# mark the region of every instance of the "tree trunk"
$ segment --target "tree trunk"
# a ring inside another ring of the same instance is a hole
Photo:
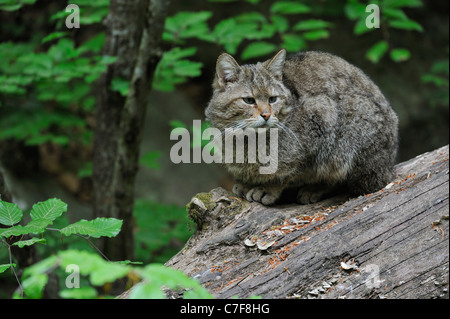
[[[5,178],[4,180],[3,174],[1,168],[1,164],[0,166],[0,199],[4,201],[11,202],[12,200],[12,198],[6,185]]]
[[[134,247],[132,214],[134,201],[134,185],[135,177],[138,167],[139,147],[142,135],[147,95],[150,90],[154,71],[161,55],[160,44],[169,0],[139,0],[135,1],[117,0],[112,0],[110,4],[110,12],[104,24],[108,26],[104,50],[104,54],[118,57],[117,61],[109,66],[106,73],[101,77],[98,99],[94,145],[93,175],[94,193],[94,217],[113,217],[123,220],[123,225],[120,233],[115,239],[103,239],[99,246],[101,250],[112,260],[120,260],[133,259]],[[123,97],[117,92],[111,90],[111,83],[116,77],[130,82],[127,96]]]
[[[216,298],[247,297],[258,295],[264,298],[448,298],[449,250],[449,227],[448,223],[449,205],[449,148],[447,146],[395,166],[396,179],[378,192],[356,198],[334,197],[312,205],[289,205],[269,207],[239,199],[221,188],[196,195],[187,206],[189,217],[198,224],[198,229],[182,250],[166,264],[170,267],[183,270],[187,274],[198,279]],[[268,243],[265,250],[252,246],[251,239],[258,239],[260,244]]]

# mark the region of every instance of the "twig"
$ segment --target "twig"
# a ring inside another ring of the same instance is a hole
[[[2,242],[3,242],[7,245],[8,249],[9,259],[10,263],[10,267],[18,283],[20,290],[21,298],[23,298],[24,292],[24,290],[18,277],[16,272],[15,271],[14,267],[12,265],[12,257],[11,246],[6,240],[2,240]]]
[[[90,245],[93,248],[102,256],[105,260],[110,261],[108,257],[103,254],[101,250],[97,247],[95,245],[88,237],[83,236],[79,234],[73,234],[75,235],[86,240]],[[60,229],[52,228],[46,228],[46,230],[56,231],[60,232]]]

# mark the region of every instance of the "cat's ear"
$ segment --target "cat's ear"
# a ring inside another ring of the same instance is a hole
[[[216,64],[216,82],[220,87],[224,88],[228,82],[232,82],[238,80],[238,75],[241,70],[241,68],[232,56],[226,53],[222,53],[219,57]]]
[[[283,79],[282,78],[282,73],[285,62],[286,56],[286,50],[282,48],[272,59],[265,62],[264,65],[269,72],[279,80]]]

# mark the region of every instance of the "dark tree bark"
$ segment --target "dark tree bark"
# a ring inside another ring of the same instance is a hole
[[[219,298],[261,296],[265,298],[448,298],[449,262],[449,150],[447,146],[397,165],[395,180],[378,192],[356,198],[334,197],[312,205],[289,205],[269,207],[239,199],[221,188],[196,195],[187,206],[188,215],[199,227],[182,250],[168,262],[167,266],[182,270],[188,275],[196,278],[214,295]],[[251,238],[272,244],[266,251],[248,245]]]
[[[94,217],[113,217],[123,220],[123,225],[120,233],[115,239],[104,239],[100,244],[100,249],[112,260],[133,259],[134,251],[133,224],[132,214],[134,201],[134,183],[138,165],[139,147],[142,135],[146,104],[146,98],[151,86],[154,71],[161,55],[160,44],[169,0],[139,0],[135,1],[117,0],[112,0],[110,4],[110,11],[105,23],[107,27],[104,55],[117,56],[117,61],[108,67],[107,71],[100,79],[94,143],[93,175],[94,193]],[[111,81],[117,77],[130,81],[128,94],[125,98],[117,92],[111,90]]]
[[[0,199],[4,201],[11,202],[12,200],[12,198],[6,185],[6,183],[1,170],[0,168]]]

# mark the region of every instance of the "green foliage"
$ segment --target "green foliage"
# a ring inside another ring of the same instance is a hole
[[[197,50],[194,46],[183,49],[176,47],[175,48],[165,53],[162,58],[156,69],[153,84],[153,88],[162,91],[172,91],[175,87],[175,85],[185,82],[190,77],[195,77],[200,75],[203,64],[199,62],[193,62],[184,58],[194,56]]]
[[[122,96],[126,97],[128,93],[129,85],[129,81],[126,80],[118,77],[116,77],[112,79],[111,86],[111,90],[119,92]]]
[[[414,31],[423,32],[423,27],[417,22],[409,18],[403,10],[406,8],[423,6],[421,0],[406,1],[398,0],[366,1],[366,3],[362,3],[358,0],[347,0],[344,11],[348,19],[356,21],[354,28],[354,34],[359,36],[380,29],[374,28],[369,28],[366,24],[367,18],[371,11],[366,11],[367,4],[375,4],[379,6],[380,12],[380,28],[387,30],[391,28],[407,31]],[[366,53],[366,58],[373,63],[378,63],[383,56],[388,52],[390,45],[386,38],[374,44]],[[402,62],[407,60],[411,57],[409,50],[402,48],[392,48],[389,55],[392,61],[397,62]],[[387,34],[386,30],[383,34]]]
[[[79,269],[81,275],[87,277],[90,285],[78,288],[66,289],[60,291],[61,298],[75,298],[79,299],[94,298],[98,297],[98,293],[92,286],[100,287],[106,284],[128,276],[136,277],[143,281],[134,287],[129,298],[136,299],[164,298],[164,294],[161,289],[162,286],[174,289],[184,288],[189,290],[185,294],[186,297],[197,298],[212,298],[210,294],[195,280],[188,277],[178,270],[174,270],[159,264],[151,264],[144,267],[136,266],[131,264],[117,263],[106,261],[96,254],[90,252],[74,250],[65,250],[58,253],[45,259],[26,269],[22,277],[23,281],[22,285],[28,298],[41,298],[43,290],[48,280],[48,273],[57,267],[65,270],[70,265],[76,265]]]
[[[78,289],[62,289],[59,294],[63,298],[93,298],[98,297],[97,291],[92,286],[100,287],[106,284],[128,276],[142,280],[133,291],[130,298],[164,298],[164,294],[161,289],[163,286],[173,289],[183,288],[188,290],[185,294],[185,298],[211,298],[210,294],[195,280],[188,277],[179,271],[171,269],[159,264],[151,264],[141,268],[136,263],[128,261],[118,262],[111,262],[104,259],[95,253],[70,249],[59,251],[24,270],[20,285],[23,290],[16,291],[15,298],[21,298],[23,293],[26,298],[42,298],[44,289],[48,282],[50,272],[58,268],[67,271],[67,266],[76,265],[81,275],[88,278],[89,285]],[[23,219],[23,213],[15,204],[6,202],[0,200],[0,223],[9,227],[0,229],[0,239],[2,244],[9,247],[15,245],[21,248],[39,243],[46,244],[46,239],[41,237],[32,237],[26,240],[21,240],[10,243],[11,236],[42,234],[47,231],[56,231],[65,236],[75,235],[96,238],[103,236],[112,237],[118,235],[123,221],[112,218],[97,218],[91,221],[81,220],[60,229],[47,228],[67,211],[67,205],[59,199],[54,198],[34,204],[30,213],[31,220],[26,226],[16,225]],[[157,213],[164,218],[160,220],[166,227],[169,222],[175,223],[179,221],[180,210],[157,204],[144,204],[145,213],[154,219]],[[16,263],[0,264],[0,274],[9,269],[15,272]],[[178,239],[182,241],[187,234],[178,234],[174,229],[166,240]],[[142,214],[136,213],[137,218],[144,218]],[[141,220],[138,224],[145,225]]]
[[[261,56],[262,55],[266,55],[272,53],[278,48],[272,43],[261,41],[257,42],[254,42],[247,46],[243,52],[242,53],[241,58],[245,60],[248,59]]]
[[[59,294],[63,298],[93,298],[98,297],[97,292],[92,286],[100,287],[124,277],[131,276],[142,281],[131,294],[130,298],[163,298],[164,294],[160,288],[164,286],[173,289],[183,288],[188,290],[185,295],[186,298],[211,298],[210,294],[196,281],[188,277],[179,271],[171,269],[159,264],[151,264],[141,268],[136,263],[128,261],[120,262],[111,262],[104,259],[95,253],[70,249],[59,251],[24,270],[20,285],[24,291],[17,291],[15,297],[20,298],[24,292],[26,298],[42,298],[44,289],[47,284],[49,273],[58,267],[67,271],[68,265],[76,265],[82,276],[86,276],[90,285],[79,289],[62,289]],[[33,237],[27,240],[21,240],[10,243],[11,236],[41,234],[47,231],[56,231],[65,236],[75,235],[96,238],[102,236],[113,237],[118,234],[122,225],[122,221],[112,218],[99,218],[89,221],[83,220],[69,225],[61,229],[47,228],[67,210],[67,204],[56,198],[34,204],[30,213],[31,221],[25,226],[17,225],[22,219],[23,213],[15,204],[0,201],[0,222],[4,225],[9,227],[1,229],[0,234],[1,243],[7,246],[15,245],[21,248],[39,243],[46,244],[46,239],[41,237]],[[143,212],[154,219],[158,212],[164,228],[171,222],[176,224],[179,220],[180,209],[161,205],[141,202],[141,213],[137,204],[137,219],[145,218]],[[182,240],[186,239],[186,234],[177,234],[177,231],[173,230],[168,232],[167,240],[177,239]],[[10,269],[15,272],[16,263],[0,264],[0,274]],[[138,225],[146,225],[140,219]],[[149,238],[141,238],[141,240],[148,242]],[[182,227],[176,226],[179,233]],[[158,240],[160,236],[155,236]]]
[[[4,202],[0,201],[0,224],[2,224],[8,226],[12,226],[17,223],[22,219],[23,213],[18,207],[16,204],[12,203]]]
[[[0,223],[9,227],[0,229],[0,238],[6,242],[7,238],[11,236],[18,236],[30,234],[41,234],[48,230],[48,226],[52,225],[54,221],[67,211],[67,204],[58,199],[54,198],[46,201],[34,204],[30,212],[31,221],[24,226],[20,225],[16,225],[22,220],[23,212],[18,208],[16,204],[5,202],[0,200]],[[82,220],[61,229],[50,229],[55,230],[66,236],[73,234],[85,235],[96,238],[103,236],[112,237],[117,235],[122,225],[122,221],[112,218],[98,218],[91,221]],[[40,238],[33,237],[29,240],[14,243],[20,247],[32,245],[36,243],[46,243]]]
[[[301,3],[290,1],[277,1],[271,6],[270,11],[275,14],[299,14],[308,13],[312,10],[308,6]]]
[[[147,152],[147,153],[140,157],[139,162],[142,166],[143,165],[148,168],[151,169],[157,170],[160,169],[160,165],[158,161],[161,155],[161,152],[159,151],[150,151],[152,152]]]
[[[15,11],[19,9],[24,5],[31,4],[33,4],[37,1],[35,0],[0,0],[0,10],[11,11]]]
[[[100,217],[93,220],[88,221],[83,219],[60,230],[63,235],[68,236],[74,234],[87,235],[94,238],[105,237],[115,237],[119,232],[122,225],[122,221],[112,218],[104,218]]]
[[[388,50],[389,46],[387,42],[383,40],[384,41],[380,41],[375,44],[367,51],[366,56],[367,59],[374,63],[378,63],[378,62],[384,55]]]
[[[210,293],[205,289],[195,280],[188,277],[180,271],[169,268],[159,264],[150,264],[143,269],[138,271],[139,276],[145,280],[137,286],[130,295],[130,298],[138,299],[153,298],[164,298],[164,294],[160,291],[158,292],[155,287],[165,286],[171,289],[178,289],[181,285],[181,287],[189,289],[183,296],[187,299],[211,299],[212,297]]]
[[[201,11],[199,12],[180,12],[173,16],[166,19],[164,32],[163,35],[163,39],[169,41],[180,44],[185,43],[184,39],[202,37],[209,33],[209,28],[205,21],[210,19],[212,15],[212,12],[206,11]]]
[[[409,50],[405,49],[398,48],[396,49],[392,49],[390,53],[391,59],[396,62],[400,62],[405,61],[409,59],[411,55]]]
[[[163,57],[156,70],[153,84],[153,88],[164,91],[172,91],[176,85],[185,82],[188,78],[200,76],[203,64],[185,58],[192,57],[196,54],[196,47],[183,48],[187,40],[192,38],[214,44],[224,48],[229,54],[236,54],[240,47],[245,43],[240,56],[244,60],[266,56],[283,47],[292,52],[307,48],[307,42],[319,40],[329,37],[328,28],[332,27],[331,23],[321,19],[307,19],[291,27],[288,17],[307,14],[311,13],[311,8],[307,4],[291,1],[277,1],[270,6],[270,13],[267,17],[258,11],[247,12],[221,20],[211,27],[208,23],[214,13],[209,11],[189,12],[180,12],[173,16],[166,19],[165,28],[163,39],[176,47],[164,53]],[[278,43],[273,38],[278,34],[282,41]],[[236,0],[212,1],[213,2],[236,2]],[[254,4],[260,1],[247,1]]]
[[[437,107],[448,108],[449,102],[449,58],[441,60],[437,60],[433,63],[428,71],[422,74],[421,78],[421,82],[426,85],[430,85],[433,88],[429,97],[427,98],[432,108],[436,108]],[[448,54],[448,47],[447,52]]]
[[[95,238],[102,236],[112,237],[118,234],[122,225],[122,221],[112,218],[98,218],[91,221],[82,220],[61,229],[51,228],[47,227],[52,225],[54,221],[63,215],[67,210],[67,205],[59,199],[54,198],[46,201],[34,204],[29,214],[31,220],[25,225],[18,225],[23,216],[23,212],[18,208],[16,204],[6,202],[0,200],[0,224],[10,227],[0,228],[0,243],[8,247],[13,246],[17,246],[21,248],[39,243],[40,244],[47,244],[47,240],[42,237],[32,237],[28,239],[9,242],[15,236],[21,236],[42,235],[47,231],[57,231],[66,236],[72,235],[72,234],[89,236]],[[47,274],[40,273],[35,276],[29,277],[25,276],[22,282],[23,292],[30,298],[40,298],[42,295],[42,291],[48,280]],[[17,264],[4,264],[0,266],[0,273],[9,268],[15,273],[14,268]]]
[[[108,64],[113,63],[116,59],[112,57],[101,56],[100,51],[104,43],[104,33],[99,33],[87,40],[77,45],[63,24],[68,13],[63,10],[49,17],[49,21],[58,21],[56,30],[45,36],[38,33],[36,37],[25,43],[15,42],[6,42],[0,43],[0,98],[4,113],[0,118],[0,125],[3,129],[0,133],[0,139],[15,139],[23,142],[27,145],[38,145],[46,143],[52,143],[66,145],[71,141],[77,141],[85,144],[90,142],[92,133],[86,124],[85,115],[92,112],[95,104],[95,98],[91,88],[94,81],[105,71]],[[95,1],[77,1],[76,4],[82,7],[81,22],[85,25],[99,22],[108,12],[109,0]],[[0,8],[5,10],[5,5],[16,10],[26,4],[30,4],[36,1],[2,1]]]
[[[165,262],[177,252],[179,245],[185,243],[193,233],[188,230],[188,220],[185,208],[174,205],[163,204],[143,199],[138,199],[135,203],[133,215],[135,219],[137,227],[135,234],[136,248],[136,255],[137,259],[145,262]]]

